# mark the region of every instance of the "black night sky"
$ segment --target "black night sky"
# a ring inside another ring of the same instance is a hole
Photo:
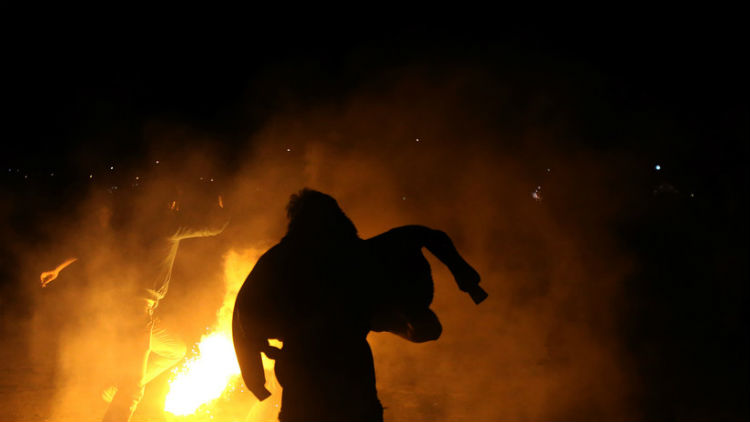
[[[472,148],[532,158],[535,144],[527,139],[538,129],[546,134],[538,149],[545,151],[580,151],[587,157],[613,163],[604,189],[569,206],[554,205],[569,185],[554,178],[564,171],[583,181],[582,169],[554,167],[545,176],[543,159],[525,161],[546,177],[538,192],[531,186],[524,201],[537,202],[583,227],[589,208],[608,208],[608,235],[634,264],[622,275],[616,309],[612,309],[613,335],[637,381],[627,396],[626,412],[591,409],[591,413],[544,413],[543,419],[712,419],[745,420],[750,419],[748,351],[748,157],[749,125],[745,30],[738,20],[701,17],[686,18],[608,20],[540,21],[530,24],[464,19],[460,22],[419,20],[387,25],[351,22],[341,25],[288,22],[285,26],[254,22],[246,28],[199,30],[189,25],[148,36],[133,27],[126,33],[101,27],[78,33],[3,30],[3,152],[0,159],[2,237],[0,308],[5,332],[12,333],[13,324],[34,319],[33,294],[19,286],[28,275],[20,264],[51,241],[49,224],[68,224],[66,209],[83,200],[94,182],[101,189],[154,169],[154,156],[172,168],[184,149],[210,150],[227,174],[239,174],[248,160],[243,153],[253,146],[253,139],[281,115],[306,115],[319,109],[338,110],[362,93],[388,89],[401,107],[409,107],[409,88],[399,97],[399,80],[425,80],[428,87],[467,71],[483,75],[465,92],[454,93],[466,104],[462,125],[509,136],[493,142],[492,135],[470,144]],[[173,127],[182,127],[189,136],[161,137]],[[3,403],[0,421],[20,412]],[[497,419],[523,419],[519,414],[498,412]],[[411,193],[420,199],[435,192]],[[428,118],[418,124],[428,128],[433,122]],[[0,377],[0,386],[13,383]]]

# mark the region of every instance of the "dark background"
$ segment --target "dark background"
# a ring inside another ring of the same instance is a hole
[[[39,224],[62,218],[54,210],[85,195],[86,174],[114,163],[123,170],[138,167],[151,146],[143,128],[155,120],[188,124],[193,130],[223,139],[211,145],[230,170],[242,164],[234,151],[276,113],[338,102],[374,78],[383,78],[413,64],[440,69],[450,66],[482,67],[497,78],[488,82],[488,92],[509,78],[520,86],[535,86],[565,98],[570,136],[559,142],[606,153],[626,151],[640,163],[631,169],[633,193],[624,199],[616,236],[637,259],[637,269],[626,282],[625,305],[619,318],[622,337],[643,380],[635,411],[646,419],[667,419],[690,414],[702,419],[749,419],[747,316],[748,284],[748,125],[746,47],[747,32],[731,15],[651,18],[629,17],[614,13],[600,17],[515,23],[487,18],[437,21],[425,18],[396,23],[350,21],[344,24],[283,21],[274,25],[254,22],[238,29],[201,30],[199,24],[153,32],[108,30],[106,25],[78,32],[64,27],[46,34],[34,28],[4,30],[2,91],[3,137],[0,184],[3,206],[2,313],[24,316],[32,312],[21,290],[15,288],[17,256],[45,239]],[[519,112],[495,123],[511,130],[524,130],[518,118],[528,111],[529,99],[520,94],[512,99]],[[489,96],[475,99],[488,112],[483,121],[492,121],[493,99]]]

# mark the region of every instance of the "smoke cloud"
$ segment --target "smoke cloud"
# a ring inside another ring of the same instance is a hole
[[[30,277],[81,251],[101,261],[75,263],[66,274],[47,288],[27,287],[35,310],[29,324],[31,357],[54,368],[50,387],[51,419],[97,419],[107,404],[97,399],[116,363],[116,333],[107,328],[117,323],[121,297],[117,294],[134,257],[122,256],[117,244],[137,249],[128,239],[135,230],[163,230],[166,222],[153,216],[173,201],[180,202],[184,219],[210,225],[228,216],[231,223],[220,237],[182,241],[168,294],[157,312],[163,323],[192,345],[214,321],[224,294],[222,259],[230,250],[267,249],[284,235],[286,224],[284,208],[291,194],[306,186],[334,196],[365,239],[402,224],[421,224],[448,232],[462,255],[478,270],[489,298],[478,306],[457,289],[448,271],[430,255],[436,289],[433,308],[445,326],[440,340],[424,344],[410,344],[390,334],[371,334],[379,392],[387,420],[612,419],[639,418],[632,394],[638,385],[618,331],[623,283],[633,264],[616,239],[615,225],[628,194],[619,171],[630,158],[596,150],[575,141],[577,116],[567,108],[578,87],[540,78],[507,81],[472,67],[436,71],[427,67],[412,67],[374,79],[339,101],[310,106],[282,105],[257,132],[236,147],[226,148],[221,135],[208,134],[179,121],[151,121],[143,130],[149,149],[140,169],[132,168],[111,184],[95,178],[88,194],[74,209],[60,210],[64,221],[44,228],[48,242],[24,257],[23,272]],[[114,197],[127,198],[129,213],[123,226],[102,228],[100,220]],[[156,390],[166,388],[163,380],[148,389],[144,407],[159,405]],[[224,208],[215,206],[220,194]]]

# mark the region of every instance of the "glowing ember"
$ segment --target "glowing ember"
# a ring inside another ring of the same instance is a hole
[[[226,290],[222,306],[217,313],[217,322],[212,331],[202,337],[196,349],[198,354],[173,371],[175,376],[169,383],[170,389],[165,402],[165,411],[178,416],[186,416],[194,414],[204,405],[210,408],[213,402],[242,385],[239,368],[232,341],[231,322],[234,303],[239,289],[260,255],[261,251],[249,250],[240,253],[230,250],[225,259],[225,284]],[[272,370],[274,361],[263,358],[264,367],[268,370]]]

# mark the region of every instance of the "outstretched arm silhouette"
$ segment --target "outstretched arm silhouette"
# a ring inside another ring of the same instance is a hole
[[[438,318],[429,308],[433,295],[433,286],[430,266],[421,251],[424,247],[449,268],[460,290],[467,292],[475,303],[479,304],[487,297],[487,293],[479,286],[480,276],[459,254],[449,236],[441,231],[418,225],[409,225],[395,228],[375,237],[366,240],[384,270],[382,282],[386,288],[380,301],[381,305],[373,316],[372,327],[373,331],[387,331],[398,335],[412,342],[422,342],[435,340],[440,336],[442,329]]]
[[[418,225],[409,225],[395,228],[367,240],[373,242],[381,255],[390,255],[394,253],[398,255],[409,254],[419,250],[424,247],[448,267],[454,277],[459,289],[469,294],[477,305],[489,296],[479,285],[480,277],[476,270],[464,260],[458,252],[449,236],[442,231]]]
[[[177,232],[170,237],[170,239],[176,241],[193,238],[209,237],[216,236],[220,234],[225,230],[229,223],[227,220],[221,227],[217,228],[206,228],[196,229],[188,227],[180,227]]]
[[[454,277],[459,289],[469,294],[477,305],[489,296],[479,285],[480,277],[476,270],[461,257],[449,236],[444,232],[417,225],[398,227],[390,231],[402,242],[411,242],[416,247],[424,247],[448,267]]]

